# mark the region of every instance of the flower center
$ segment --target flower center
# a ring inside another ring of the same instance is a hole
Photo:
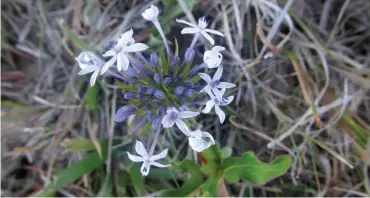
[[[217,87],[220,83],[220,81],[218,80],[214,80],[216,81],[212,81],[210,84],[211,87],[213,88]]]
[[[179,116],[178,115],[176,112],[171,112],[170,117],[171,120],[173,121],[177,120]]]

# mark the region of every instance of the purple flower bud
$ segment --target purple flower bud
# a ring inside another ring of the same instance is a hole
[[[148,96],[149,95],[153,95],[155,91],[155,88],[148,88],[147,91]]]
[[[179,82],[183,82],[183,79],[182,78],[178,76],[177,78],[176,76],[176,81]]]
[[[141,99],[145,97],[144,93],[138,93],[137,96],[138,99]]]
[[[154,52],[153,52],[150,57],[151,64],[155,67],[158,67],[159,65],[159,60],[157,54]]]
[[[161,128],[162,116],[159,116],[155,118],[154,119],[152,123],[152,128],[156,131],[160,129]]]
[[[154,76],[154,81],[158,83],[160,83],[160,74],[156,73]]]
[[[159,112],[161,116],[162,115],[165,114],[167,109],[165,107],[161,107]]]
[[[155,115],[155,112],[151,111],[147,114],[147,118],[151,120],[151,118],[152,120]]]
[[[137,70],[130,67],[128,69],[127,67],[126,73],[130,76],[132,77],[136,77],[137,75]]]
[[[180,87],[176,87],[175,92],[177,95],[181,95],[183,93],[184,89],[183,87],[179,86]]]
[[[150,104],[146,104],[145,107],[146,110],[150,110],[151,109],[151,105]]]
[[[183,62],[183,66],[187,65],[187,64],[193,60],[195,53],[195,52],[192,48],[188,48],[185,53],[184,61]]]
[[[130,58],[130,62],[133,67],[139,71],[145,74],[146,76],[151,77],[151,75],[149,71],[147,71],[140,61],[137,60],[133,58]]]
[[[189,97],[195,94],[195,90],[193,89],[188,89],[186,90],[185,91],[185,96]]]
[[[129,91],[130,92],[126,92],[124,95],[124,98],[128,100],[132,100],[131,99],[135,98],[136,94],[137,93]]]
[[[167,96],[166,95],[163,91],[156,89],[154,93],[154,96],[159,99],[163,99]]]
[[[180,57],[178,56],[177,56],[173,57],[173,58],[170,65],[172,67],[176,66],[180,60]]]
[[[199,65],[198,65],[188,72],[187,76],[190,77],[195,75],[198,74],[199,70],[200,70],[206,67],[206,65],[207,64],[203,63]]]
[[[115,115],[115,121],[118,122],[122,122],[130,115],[136,111],[136,106],[130,105],[126,105],[128,106],[124,106],[119,109],[118,110]]]
[[[106,73],[107,76],[109,76],[117,78],[128,83],[130,83],[135,84],[139,82],[135,79],[119,74],[108,70]]]
[[[145,92],[146,88],[147,87],[139,86],[138,91],[141,92]]]
[[[182,111],[189,111],[189,108],[185,105],[181,105],[183,106],[180,106],[179,110]]]
[[[185,87],[190,88],[194,88],[194,83],[190,82],[186,82],[184,83]]]
[[[168,77],[166,77],[164,81],[166,85],[167,84],[170,84],[172,81],[172,79]]]

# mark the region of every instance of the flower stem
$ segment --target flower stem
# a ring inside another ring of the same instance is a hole
[[[194,37],[191,44],[189,48],[192,49],[194,48],[195,44],[197,41],[199,37],[200,33],[196,33],[194,36]]]
[[[153,21],[154,26],[156,27],[160,34],[163,40],[167,53],[168,57],[170,57],[170,50],[167,39],[166,38],[162,28],[161,27],[160,22],[159,24],[158,20],[154,20],[156,21]]]
[[[162,127],[160,127],[156,132],[155,136],[151,145],[151,147],[149,151],[149,156],[152,156],[154,152],[156,144],[157,144],[158,138],[160,133],[162,129]]]

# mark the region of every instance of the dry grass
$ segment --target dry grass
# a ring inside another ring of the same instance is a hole
[[[185,19],[192,21],[203,15],[212,20],[211,27],[223,27],[225,39],[217,41],[226,46],[224,65],[230,82],[234,81],[239,86],[235,90],[236,100],[229,109],[231,115],[225,125],[221,125],[211,116],[201,121],[207,131],[211,131],[222,146],[232,146],[234,155],[238,155],[248,150],[253,150],[259,158],[267,161],[282,153],[293,155],[294,163],[288,174],[269,183],[265,186],[256,186],[246,183],[226,186],[232,196],[370,196],[369,172],[370,154],[370,91],[370,2],[366,0],[327,0],[293,1],[259,0],[199,1],[194,8],[187,7],[184,1],[178,0]],[[82,137],[106,137],[111,140],[118,138],[127,139],[129,144],[132,137],[120,126],[115,126],[112,118],[121,99],[117,87],[106,80],[99,96],[99,105],[93,113],[85,108],[84,102],[87,96],[87,78],[77,76],[78,67],[73,58],[82,50],[62,28],[69,27],[94,51],[101,52],[110,40],[129,28],[134,28],[138,33],[137,40],[148,39],[151,29],[139,15],[146,7],[162,1],[112,1],[52,0],[46,1],[2,0],[1,91],[2,101],[1,114],[2,196],[31,196],[43,189],[57,171],[65,168],[82,157],[84,153],[65,154],[61,145],[67,138]],[[63,196],[96,196],[87,185],[94,175],[84,175],[82,180],[59,191]],[[189,153],[186,143],[175,135],[159,140],[163,146],[171,146],[173,153]],[[116,156],[109,155],[105,172],[108,176],[122,169]],[[177,30],[178,26],[173,21],[167,24]],[[173,155],[175,159],[183,159],[180,155]],[[170,33],[179,37],[178,32]]]

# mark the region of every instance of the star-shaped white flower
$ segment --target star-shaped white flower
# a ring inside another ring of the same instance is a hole
[[[209,94],[211,98],[212,95],[211,91],[216,92],[220,92],[219,89],[221,89],[232,88],[236,86],[235,84],[227,82],[220,82],[220,79],[222,75],[223,71],[223,67],[221,66],[220,68],[219,66],[217,70],[212,79],[208,74],[204,73],[198,73],[198,74],[201,78],[207,82],[207,85],[199,92],[205,92]]]
[[[206,107],[201,111],[204,113],[209,113],[213,107],[215,107],[215,111],[218,116],[219,116],[220,122],[221,123],[223,123],[225,119],[225,113],[221,110],[220,106],[225,106],[229,104],[233,101],[234,97],[235,96],[230,96],[226,98],[223,98],[223,94],[225,93],[226,89],[224,88],[217,92],[214,92],[215,95],[212,94],[210,95],[211,99],[206,103]]]
[[[167,110],[167,114],[163,117],[162,122],[163,127],[165,128],[169,128],[176,124],[179,129],[186,135],[189,136],[190,132],[190,131],[182,119],[194,117],[200,114],[199,112],[185,111],[181,111],[179,112],[176,108],[172,107]]]
[[[190,136],[189,137],[188,136],[189,144],[193,150],[194,150],[197,152],[201,152],[206,149],[215,144],[214,137],[213,139],[212,135],[207,132],[204,132],[198,129],[199,130],[197,130],[190,132]],[[208,137],[210,140],[210,142],[208,142],[203,139],[201,139],[205,137]]]
[[[126,54],[126,53],[131,52],[139,52],[145,50],[149,48],[148,46],[142,43],[135,43],[135,42],[132,36],[133,36],[133,31],[131,28],[130,30],[121,35],[116,44],[109,50],[102,55],[105,57],[112,57],[110,60],[105,63],[101,71],[102,74],[106,72],[116,61],[117,63],[117,67],[118,71],[124,70],[128,70],[127,69],[129,65],[129,60]]]
[[[81,70],[78,74],[79,75],[83,75],[91,73],[93,73],[90,78],[90,85],[93,86],[94,86],[95,83],[98,75],[99,75],[100,70],[103,65],[103,63],[94,53],[90,52],[81,52],[78,57],[75,58],[75,59],[78,63]]]
[[[214,39],[207,33],[215,34],[220,36],[224,36],[224,34],[219,31],[214,30],[206,28],[208,24],[204,17],[200,17],[202,18],[199,18],[198,23],[197,25],[192,24],[184,20],[178,19],[176,19],[177,22],[185,24],[190,26],[191,27],[184,28],[181,32],[181,34],[195,34],[199,33],[203,35],[213,46],[214,44]]]
[[[157,16],[158,18],[159,11],[157,7],[153,5],[151,5],[151,7],[145,10],[142,14],[143,18],[149,21],[157,21]]]
[[[208,68],[215,68],[219,66],[220,66],[221,63],[223,58],[222,54],[220,52],[224,50],[225,50],[225,48],[221,46],[214,46],[211,50],[207,50],[204,54],[203,59],[204,63],[206,64]]]
[[[142,142],[138,141],[136,141],[135,148],[136,151],[140,156],[129,154],[131,153],[127,152],[129,159],[134,162],[143,162],[141,169],[142,170],[140,170],[143,176],[147,176],[150,170],[150,166],[152,165],[156,167],[162,168],[171,166],[171,164],[165,165],[164,165],[154,161],[156,161],[160,159],[162,159],[166,157],[168,152],[168,149],[163,150],[162,152],[157,155],[154,155],[150,156],[147,152]]]

